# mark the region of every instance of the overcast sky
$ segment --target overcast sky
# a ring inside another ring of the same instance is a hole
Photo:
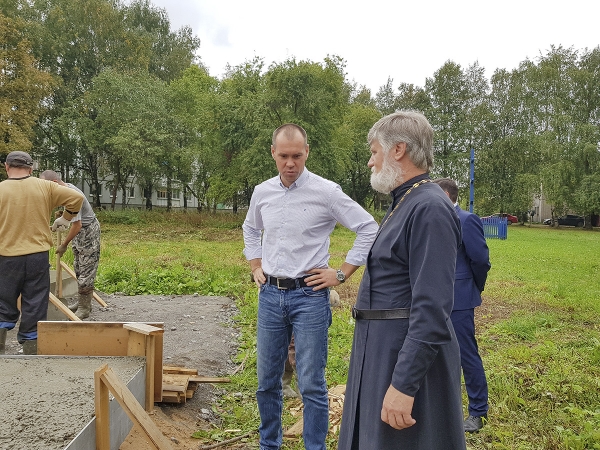
[[[514,69],[526,58],[534,60],[541,54],[546,54],[552,45],[582,50],[600,45],[598,26],[600,14],[600,0],[573,0],[566,2],[531,0],[477,1],[473,0],[427,0],[415,1],[369,0],[358,2],[334,0],[309,0],[290,2],[270,0],[150,0],[156,7],[166,8],[173,30],[187,24],[202,41],[198,54],[213,76],[221,77],[227,64],[234,66],[258,56],[264,58],[266,65],[293,57],[320,63],[328,54],[341,56],[347,63],[347,79],[365,85],[374,93],[392,76],[395,88],[402,81],[420,86],[449,59],[465,68],[476,61],[485,68],[488,79],[496,68]]]

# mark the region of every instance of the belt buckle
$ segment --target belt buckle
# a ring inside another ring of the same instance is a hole
[[[357,317],[357,309],[354,305],[352,308],[352,316],[355,320]]]
[[[276,278],[277,280],[277,288],[280,290],[287,290],[288,288],[289,287],[281,286],[280,285],[280,278]]]

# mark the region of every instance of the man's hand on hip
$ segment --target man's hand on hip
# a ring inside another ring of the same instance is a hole
[[[262,267],[256,267],[252,272],[252,276],[255,283],[259,289],[261,285],[263,285],[266,281],[266,277],[263,272]]]
[[[404,394],[390,385],[383,401],[381,416],[382,421],[388,424],[392,427],[399,430],[410,427],[416,423],[411,414],[414,402],[414,398]]]
[[[336,286],[340,284],[340,282],[337,278],[337,270],[333,268],[324,268],[322,269],[313,269],[309,271],[310,276],[305,278],[305,282],[315,290],[323,289],[329,287]]]

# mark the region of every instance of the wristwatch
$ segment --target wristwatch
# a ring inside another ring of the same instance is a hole
[[[344,283],[346,278],[346,277],[344,273],[341,269],[337,269],[336,273],[336,277],[337,279],[340,283]]]

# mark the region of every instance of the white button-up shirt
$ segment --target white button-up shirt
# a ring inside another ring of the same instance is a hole
[[[307,275],[309,270],[316,268],[327,268],[329,260],[329,237],[337,222],[357,234],[353,247],[347,254],[346,262],[356,266],[364,265],[379,226],[371,215],[343,192],[339,185],[310,172],[305,168],[296,181],[287,188],[281,182],[279,175],[262,183],[255,188],[243,227],[244,244],[244,255],[248,260],[262,258],[262,268],[265,274],[277,277],[296,278]]]

